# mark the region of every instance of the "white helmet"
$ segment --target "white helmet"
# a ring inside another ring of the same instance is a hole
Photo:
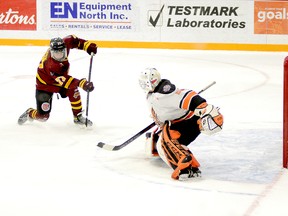
[[[146,92],[150,92],[154,91],[154,90],[159,83],[160,83],[161,79],[160,73],[154,68],[146,68],[145,70],[141,72],[139,79],[139,84],[142,89]]]

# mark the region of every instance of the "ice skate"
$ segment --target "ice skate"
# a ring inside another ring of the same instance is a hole
[[[193,167],[191,167],[180,171],[179,176],[179,180],[182,181],[188,180],[190,178],[201,177],[201,170],[200,172],[199,168]]]
[[[93,124],[93,122],[85,117],[82,116],[82,113],[79,113],[78,115],[74,117],[74,123],[78,125],[82,125],[85,126],[86,124],[86,118],[87,120],[87,126],[92,126]]]
[[[33,121],[33,119],[29,117],[29,114],[32,109],[33,111],[33,108],[30,108],[28,109],[19,117],[18,122],[19,125],[23,125],[27,120],[32,121]]]

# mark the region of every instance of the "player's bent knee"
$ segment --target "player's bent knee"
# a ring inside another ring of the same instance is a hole
[[[47,113],[45,114],[40,114],[37,116],[37,120],[43,122],[45,122],[49,119],[50,115],[51,114]]]

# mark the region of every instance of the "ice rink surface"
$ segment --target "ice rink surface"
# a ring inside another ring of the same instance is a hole
[[[283,61],[288,53],[274,52],[195,51],[180,50],[126,49],[99,49],[93,61],[92,74],[95,90],[90,93],[89,118],[95,123],[91,129],[74,126],[71,109],[68,99],[59,99],[54,95],[51,117],[46,123],[28,122],[20,127],[17,123],[18,117],[29,107],[35,107],[35,75],[38,64],[47,47],[12,47],[0,46],[0,84],[1,98],[0,121],[0,216],[18,216],[22,215],[37,216],[88,216],[100,215],[175,216],[186,215],[209,216],[246,216],[287,215],[288,187],[288,171],[282,168],[283,68]],[[138,75],[145,67],[156,67],[164,78],[169,79],[180,88],[187,88],[199,91],[215,80],[217,84],[201,94],[208,102],[220,107],[224,117],[224,130],[215,136],[202,135],[193,143],[189,147],[201,164],[202,178],[183,182],[175,181],[170,178],[172,171],[159,158],[148,158],[144,153],[144,135],[119,151],[113,152],[98,148],[97,143],[101,141],[114,145],[119,145],[152,122],[146,103],[144,94],[138,85]],[[88,78],[90,56],[83,51],[73,49],[69,57],[71,65],[70,74],[77,78]],[[86,92],[81,90],[83,107],[86,108]]]

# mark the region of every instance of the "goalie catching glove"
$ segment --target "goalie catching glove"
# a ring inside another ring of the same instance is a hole
[[[201,133],[203,133],[207,135],[211,135],[216,133],[222,130],[223,124],[223,117],[221,113],[219,111],[220,108],[214,106],[205,102],[206,103],[203,103],[195,109],[195,115],[200,117],[200,119],[198,121],[199,126]]]

